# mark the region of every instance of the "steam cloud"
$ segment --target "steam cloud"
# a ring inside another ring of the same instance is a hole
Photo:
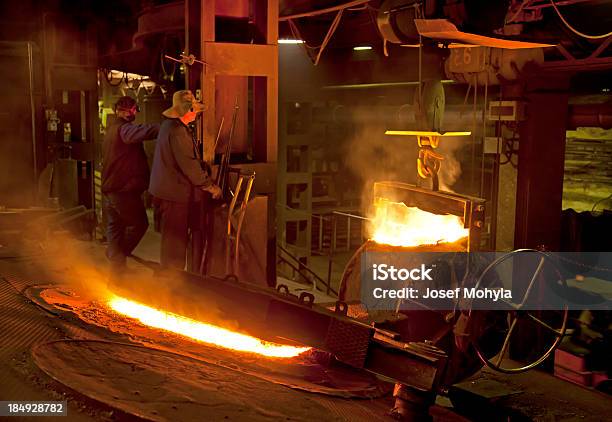
[[[367,215],[371,215],[368,208],[372,203],[372,188],[374,183],[378,181],[393,181],[416,184],[418,178],[416,170],[418,154],[418,145],[415,137],[388,136],[383,134],[387,128],[381,125],[368,125],[360,128],[357,133],[345,146],[344,154],[345,160],[344,164],[361,184],[362,200]],[[440,190],[454,192],[452,187],[460,178],[462,171],[460,162],[456,159],[456,153],[461,147],[464,141],[459,137],[441,139],[437,153],[444,156],[439,174]],[[421,187],[431,188],[431,181],[420,179]]]

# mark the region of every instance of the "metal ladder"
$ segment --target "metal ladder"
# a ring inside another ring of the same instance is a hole
[[[255,179],[255,172],[244,172],[240,169],[230,169],[229,173],[237,173],[238,177],[236,185],[232,193],[232,198],[229,205],[227,220],[227,231],[226,254],[225,258],[226,270],[226,275],[235,274],[239,267],[239,249],[241,232],[254,179]],[[238,201],[243,189],[243,185],[246,185],[240,203]],[[231,254],[233,248],[234,252],[234,258],[232,264]],[[238,206],[238,212],[234,212]]]

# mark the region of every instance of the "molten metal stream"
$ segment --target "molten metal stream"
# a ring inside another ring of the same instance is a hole
[[[112,296],[108,301],[109,307],[115,311],[124,315],[138,320],[145,325],[176,333],[204,343],[210,344],[229,349],[245,352],[250,352],[270,357],[287,358],[296,356],[309,349],[271,343],[246,335],[194,320],[175,314],[155,309],[139,303],[116,296]]]

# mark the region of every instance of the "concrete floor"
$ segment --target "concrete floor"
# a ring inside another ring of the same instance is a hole
[[[487,368],[472,379],[453,386],[449,394],[458,411],[477,420],[496,420],[495,415],[506,414],[512,420],[557,421],[612,421],[612,398],[605,394],[570,383],[539,370],[532,370],[525,373],[510,375],[498,373]]]

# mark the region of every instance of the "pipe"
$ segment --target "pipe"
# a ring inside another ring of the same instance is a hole
[[[391,88],[407,86],[417,86],[419,83],[419,81],[405,81],[401,82],[391,82],[369,83],[357,84],[335,85],[328,85],[321,88],[324,90],[337,90],[360,89],[383,88]],[[454,84],[456,81],[446,79],[441,81],[442,84]]]
[[[371,0],[354,0],[343,4],[330,7],[297,14],[287,15],[283,16],[279,16],[279,22],[294,19],[306,17],[311,17],[332,12],[346,9],[352,7],[364,4],[369,2]]]
[[[578,104],[570,105],[569,108],[567,124],[567,128],[572,130],[578,127],[600,127],[604,129],[612,129],[612,103],[601,103],[599,104]]]
[[[38,169],[36,127],[36,113],[34,97],[33,54],[32,42],[27,42],[28,66],[29,97],[31,116],[32,144],[33,179],[34,193],[34,200],[36,201],[38,194]]]
[[[189,0],[184,0],[184,32],[185,42],[184,55],[188,57],[190,54],[190,47],[189,42],[190,44],[189,30],[190,32],[189,21],[190,16],[189,13]],[[190,82],[189,84],[190,73],[189,66],[184,66],[185,76],[185,89],[188,90],[190,89]]]

